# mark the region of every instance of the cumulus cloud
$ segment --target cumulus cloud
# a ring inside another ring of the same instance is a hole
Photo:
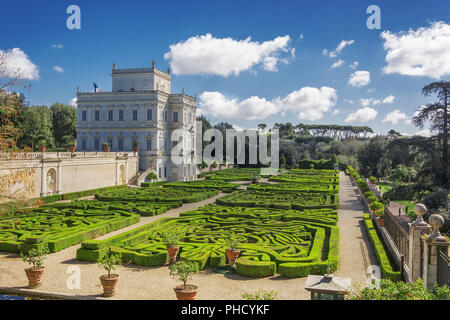
[[[332,64],[331,69],[333,69],[341,66],[346,62],[341,59],[340,59],[338,60],[334,63]]]
[[[375,109],[368,107],[363,107],[365,108],[361,108],[354,112],[348,115],[348,116],[345,120],[346,123],[351,122],[367,122],[371,120],[375,119],[378,113]]]
[[[52,44],[51,48],[52,46],[52,48],[61,49],[63,48],[63,45],[61,44]]]
[[[370,72],[368,71],[355,71],[355,72],[351,74],[349,79],[348,82],[351,85],[356,87],[360,87],[367,86],[370,82]]]
[[[354,43],[356,41],[352,40],[342,40],[339,44],[335,50],[329,51],[327,49],[323,49],[322,53],[325,55],[327,55],[331,58],[334,58],[338,56],[345,47]]]
[[[70,100],[69,104],[72,106],[78,107],[77,106],[77,97],[74,97],[74,98]]]
[[[34,63],[30,61],[27,55],[19,48],[14,48],[7,51],[0,50],[0,77],[12,78],[16,78],[26,80],[35,80],[39,79],[39,72],[38,68]]]
[[[397,109],[393,111],[389,113],[388,113],[382,121],[384,123],[389,122],[387,123],[397,124],[399,120],[407,120],[408,118],[408,116],[406,114],[402,112],[398,109]]]
[[[64,69],[61,67],[56,65],[52,67],[53,70],[59,73],[64,73]]]
[[[279,62],[284,63],[289,63],[290,59],[295,58],[295,49],[290,47],[291,40],[289,35],[278,37],[272,40],[260,43],[256,41],[251,41],[250,37],[244,40],[237,40],[230,38],[217,38],[209,34],[192,37],[184,41],[171,45],[169,51],[164,56],[165,60],[170,60],[170,65],[174,74],[184,75],[203,74],[211,74],[227,77],[232,74],[237,75],[241,72],[252,69],[255,65],[261,65],[266,71],[277,71],[277,66]]]
[[[415,31],[411,29],[406,32],[392,33],[388,31],[381,32],[381,36],[384,40],[384,48],[387,52],[385,59],[387,65],[383,68],[383,72],[387,74],[398,73],[403,75],[416,76],[426,76],[437,79],[450,74],[450,61],[449,57],[450,47],[450,25],[443,22],[434,22],[428,27],[421,27]]]
[[[340,113],[340,110],[339,109],[335,109],[332,114],[334,116]]]
[[[350,68],[355,70],[358,66],[359,64],[359,62],[358,61],[354,61],[350,66]]]
[[[366,106],[374,106],[380,104],[392,104],[394,101],[396,96],[390,95],[383,99],[365,98],[361,98],[359,101],[361,105],[361,106],[365,107]]]
[[[248,120],[263,119],[278,113],[283,112],[290,111],[297,114],[298,119],[301,119],[313,121],[322,118],[324,113],[329,111],[336,104],[337,98],[337,93],[334,88],[326,87],[317,88],[313,87],[304,87],[290,93],[284,97],[277,97],[271,100],[255,96],[242,100],[228,98],[219,92],[203,92],[199,97],[199,107],[201,114],[227,118],[243,118]]]

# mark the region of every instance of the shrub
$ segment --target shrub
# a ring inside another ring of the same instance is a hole
[[[369,180],[372,184],[375,184],[377,182],[377,178],[373,176],[371,176],[370,175]]]
[[[384,209],[384,205],[380,202],[376,201],[374,202],[372,202],[369,206],[372,211],[376,211],[379,210]]]
[[[174,246],[178,243],[179,239],[178,235],[176,233],[172,232],[164,232],[161,237],[162,238],[162,242],[169,248]]]
[[[275,300],[278,295],[278,293],[274,290],[266,291],[268,290],[259,290],[252,294],[250,293],[244,293],[241,297],[247,300]]]
[[[231,250],[235,250],[239,246],[240,242],[238,238],[234,235],[231,235],[231,236],[225,239],[225,242],[226,246],[230,248]]]
[[[43,261],[45,257],[47,253],[48,255],[49,251],[47,244],[44,244],[38,248],[29,250],[27,254],[20,253],[21,257],[23,261],[28,263],[28,264],[32,265],[33,269],[37,269],[35,268],[40,267],[43,265]]]
[[[146,177],[147,180],[155,180],[157,179],[157,175],[153,172],[150,172]]]

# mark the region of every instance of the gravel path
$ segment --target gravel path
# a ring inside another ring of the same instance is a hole
[[[252,279],[237,274],[231,275],[226,275],[215,273],[210,269],[205,269],[195,276],[191,282],[197,284],[200,288],[196,299],[222,299],[231,300],[242,299],[242,293],[252,293],[260,289],[278,291],[278,298],[287,300],[300,299],[308,300],[311,296],[304,288],[306,278],[289,279],[276,276],[259,279]],[[361,253],[360,242],[364,243],[367,261],[375,261],[366,237],[362,233],[362,208],[356,197],[355,190],[347,176],[341,174],[340,183],[341,208],[339,212],[340,242],[340,268],[335,274],[339,276],[346,276],[351,277],[353,282],[365,283],[366,277],[364,259]],[[99,278],[104,272],[97,264],[78,261],[74,258],[80,245],[76,245],[56,253],[49,255],[45,261],[46,269],[40,290],[96,297],[101,296],[102,290]],[[146,267],[131,265],[125,265],[116,272],[121,274],[116,295],[111,299],[144,299],[153,300],[164,299],[175,300],[175,295],[172,288],[178,283],[169,276],[168,266],[154,267]],[[28,266],[15,254],[7,253],[0,253],[0,286],[22,288],[27,287],[27,280],[23,269]],[[223,194],[197,203],[187,204],[154,217],[142,217],[139,223],[103,236],[98,239],[103,239],[150,222],[163,217],[176,217],[183,211],[195,209],[213,201]],[[68,289],[66,283],[70,276],[68,268],[73,266],[81,268],[81,282],[80,289]]]

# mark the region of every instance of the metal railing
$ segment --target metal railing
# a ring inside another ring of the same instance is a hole
[[[405,264],[408,265],[409,257],[409,235],[396,218],[390,211],[387,207],[385,207],[384,220],[384,227],[388,233],[395,245],[400,254],[405,257]]]

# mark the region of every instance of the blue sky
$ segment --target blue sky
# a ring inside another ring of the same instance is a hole
[[[431,0],[426,2],[359,0],[334,1],[173,1],[96,1],[10,1],[3,4],[0,14],[0,50],[6,53],[17,47],[37,69],[40,78],[29,80],[33,87],[24,94],[32,105],[49,104],[58,101],[68,104],[75,96],[76,88],[92,90],[92,82],[96,82],[105,92],[111,90],[110,74],[113,61],[117,62],[119,68],[149,67],[154,58],[157,68],[164,70],[172,66],[172,93],[179,93],[184,87],[187,94],[197,94],[200,109],[213,122],[226,121],[245,128],[253,128],[262,122],[272,125],[277,122],[368,125],[381,134],[392,128],[403,133],[415,133],[420,130],[407,121],[419,106],[434,99],[421,97],[421,88],[429,82],[450,79],[450,25],[450,2],[446,0]],[[73,3],[81,8],[81,30],[69,30],[66,26],[66,8]],[[377,4],[381,10],[381,30],[371,30],[366,27],[367,6]],[[388,51],[384,46],[389,36],[391,50],[402,54],[386,62]],[[448,61],[438,69],[429,61]],[[340,60],[345,61],[335,69],[330,67]],[[349,83],[351,75],[362,70],[355,76],[353,84]],[[335,49],[346,40],[346,44],[340,51]],[[212,50],[209,54],[210,61],[203,55],[205,51]],[[403,30],[407,39],[403,42],[400,34]],[[236,57],[230,58],[227,52],[236,53]],[[390,72],[382,72],[387,65]],[[356,60],[359,65],[350,67]]]

